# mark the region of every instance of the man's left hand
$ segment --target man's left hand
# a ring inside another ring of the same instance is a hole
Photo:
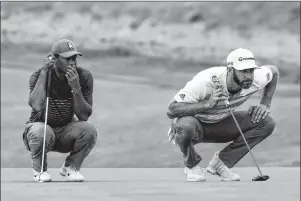
[[[265,118],[270,112],[270,108],[268,106],[261,104],[260,105],[252,106],[248,109],[250,110],[248,111],[251,116],[251,121],[254,123],[256,123],[260,121],[260,120]]]
[[[66,75],[65,75],[68,81],[68,83],[72,90],[75,91],[79,90],[80,86],[79,80],[79,76],[76,70],[76,67],[71,67],[71,66],[67,68]]]

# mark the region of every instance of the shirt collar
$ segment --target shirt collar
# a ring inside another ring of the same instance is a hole
[[[227,68],[220,76],[219,78],[220,82],[220,83],[223,87],[224,91],[228,93],[229,94],[228,90],[227,89],[227,85],[226,81],[227,75]]]

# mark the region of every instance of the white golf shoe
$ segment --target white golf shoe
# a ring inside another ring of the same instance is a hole
[[[196,165],[195,166],[191,168],[185,167],[184,172],[185,173],[187,177],[187,181],[192,182],[205,182],[206,180],[206,176],[204,172],[201,167],[200,167],[199,164]]]
[[[83,174],[82,176],[81,174],[75,167],[69,166],[66,167],[65,164],[65,162],[60,169],[59,173],[66,178],[67,181],[72,182],[83,182],[84,180]]]
[[[33,175],[34,175],[33,180],[37,182],[50,182],[52,181],[51,176],[49,172],[45,171],[41,173],[36,171],[37,170],[32,169]]]
[[[218,155],[219,152],[216,152],[214,155],[207,168],[207,172],[208,172],[214,175],[218,175],[220,176],[222,181],[240,181],[240,176],[237,174],[233,172],[221,161]]]

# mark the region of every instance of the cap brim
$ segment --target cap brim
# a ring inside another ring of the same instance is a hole
[[[233,67],[238,70],[243,70],[255,68],[259,68],[258,65],[257,65],[253,62],[247,63],[249,62],[245,62],[240,65],[235,65],[237,66],[234,65]]]
[[[59,55],[63,57],[63,58],[67,58],[75,55],[79,55],[82,56],[82,54],[76,51],[67,51],[69,52],[60,53]]]

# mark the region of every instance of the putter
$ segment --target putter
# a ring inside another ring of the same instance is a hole
[[[49,95],[50,91],[51,75],[51,67],[48,72],[47,88],[46,91],[47,89],[46,103],[45,120],[44,131],[43,146],[42,155],[42,159],[41,170],[39,174],[39,178],[38,181],[40,182],[44,182],[40,180],[40,177],[43,172],[44,164],[45,147],[46,141],[46,131],[47,125],[48,111]]]
[[[237,121],[230,107],[230,104],[228,100],[225,100],[225,104],[226,106],[229,110],[239,131],[248,149],[250,154],[251,154],[253,160],[260,174],[260,175],[252,179],[252,181],[265,181],[269,179],[269,176],[267,175],[263,175],[258,165],[257,164],[255,159],[247,142],[245,138]]]

